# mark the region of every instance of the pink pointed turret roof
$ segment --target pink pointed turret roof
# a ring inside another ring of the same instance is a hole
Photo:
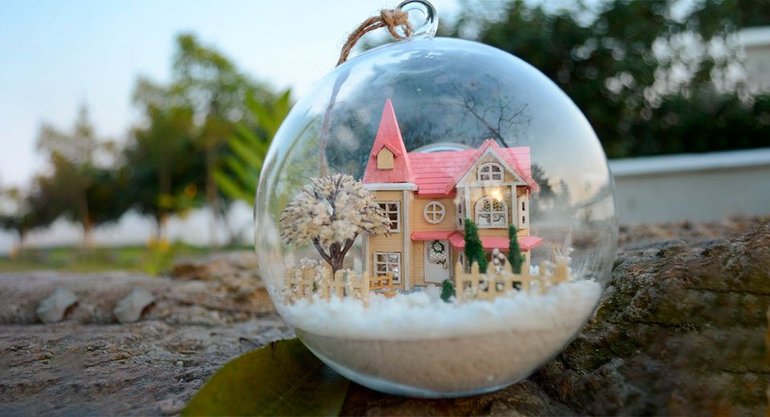
[[[377,134],[368,159],[367,164],[363,178],[363,183],[402,183],[413,182],[413,175],[411,166],[400,131],[391,100],[387,99],[384,106]],[[377,157],[379,153],[383,148],[387,148],[394,155],[394,169],[377,169]]]

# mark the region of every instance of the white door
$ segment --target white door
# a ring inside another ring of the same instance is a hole
[[[424,259],[425,265],[424,269],[425,273],[425,282],[432,283],[441,284],[444,280],[449,279],[449,268],[451,260],[450,253],[450,246],[448,240],[435,240],[433,241],[425,241],[425,254]]]

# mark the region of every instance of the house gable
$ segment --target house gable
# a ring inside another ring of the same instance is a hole
[[[456,182],[456,187],[461,187],[473,185],[484,185],[488,183],[490,185],[518,185],[527,186],[528,184],[522,177],[498,152],[493,146],[487,146],[479,156],[474,160],[470,166],[461,172]],[[502,180],[496,181],[479,181],[478,176],[478,172],[479,168],[487,164],[498,164],[503,170],[503,176]]]

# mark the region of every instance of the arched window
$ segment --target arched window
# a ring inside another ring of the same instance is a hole
[[[495,163],[485,163],[480,166],[478,170],[478,181],[503,181],[503,169],[499,164]]]
[[[507,206],[504,201],[493,199],[489,197],[485,197],[479,200],[478,200],[475,206],[476,222],[479,227],[507,227]]]
[[[425,206],[424,211],[424,217],[427,222],[432,224],[436,224],[440,223],[444,219],[446,211],[445,206],[441,203],[436,201],[432,201]]]

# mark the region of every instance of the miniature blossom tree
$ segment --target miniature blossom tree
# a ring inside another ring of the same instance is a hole
[[[363,232],[375,235],[389,232],[390,220],[376,203],[373,195],[366,190],[361,182],[348,175],[334,174],[311,179],[311,184],[304,187],[297,193],[284,210],[280,219],[282,239],[288,244],[299,245],[312,243],[320,255],[331,267],[333,273],[342,268],[344,258],[358,236]]]

